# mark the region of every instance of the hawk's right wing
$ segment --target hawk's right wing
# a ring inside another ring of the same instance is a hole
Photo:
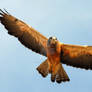
[[[47,38],[45,37],[41,34],[31,27],[30,27],[26,24],[20,20],[11,15],[6,11],[7,12],[3,12],[1,9],[0,12],[0,16],[1,14],[0,19],[0,21],[8,31],[9,34],[14,36],[18,38],[21,43],[33,51],[34,51],[45,56],[46,56],[46,48]]]

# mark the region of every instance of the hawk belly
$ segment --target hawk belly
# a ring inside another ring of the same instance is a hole
[[[60,53],[61,49],[59,48],[60,46],[58,44],[57,46],[52,48],[53,47],[48,46],[50,47],[47,47],[47,54],[49,67],[49,72],[52,73],[50,72],[55,72],[56,70],[57,65],[60,63]]]

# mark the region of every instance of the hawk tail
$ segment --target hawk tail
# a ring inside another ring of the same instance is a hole
[[[51,73],[51,81],[54,82],[55,82],[55,79],[57,83],[65,82],[70,80],[63,67],[61,63],[50,69],[52,70],[50,71],[49,67],[50,68],[48,63],[48,59],[46,60],[37,67],[37,71],[44,77],[45,77],[49,74],[47,73]]]
[[[44,61],[44,62],[40,64],[37,68],[38,72],[44,77],[46,77],[48,74],[49,73],[48,64],[47,60]]]
[[[51,81],[54,82],[56,80],[57,83],[66,82],[66,81],[70,81],[70,80],[62,65],[60,62],[58,65],[57,64],[54,71],[52,71],[51,76]]]

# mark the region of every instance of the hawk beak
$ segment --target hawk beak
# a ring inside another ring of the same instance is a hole
[[[51,43],[51,47],[55,47],[56,43],[56,41],[52,40],[51,39],[50,45]]]

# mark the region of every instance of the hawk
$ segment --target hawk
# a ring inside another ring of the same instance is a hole
[[[27,25],[27,24],[20,20],[16,18],[10,14],[5,10],[5,11],[0,10],[0,21],[8,31],[8,35],[9,34],[16,37],[23,45],[35,52],[47,57],[47,59],[37,67],[38,72],[44,77],[45,77],[49,74],[51,74],[51,81],[54,82],[56,81],[58,83],[70,81],[70,80],[62,65],[63,64],[69,65],[77,68],[88,69],[92,70],[92,46],[84,46],[74,45],[64,44],[58,41],[56,37],[53,37],[47,38],[41,34],[33,28]]]

